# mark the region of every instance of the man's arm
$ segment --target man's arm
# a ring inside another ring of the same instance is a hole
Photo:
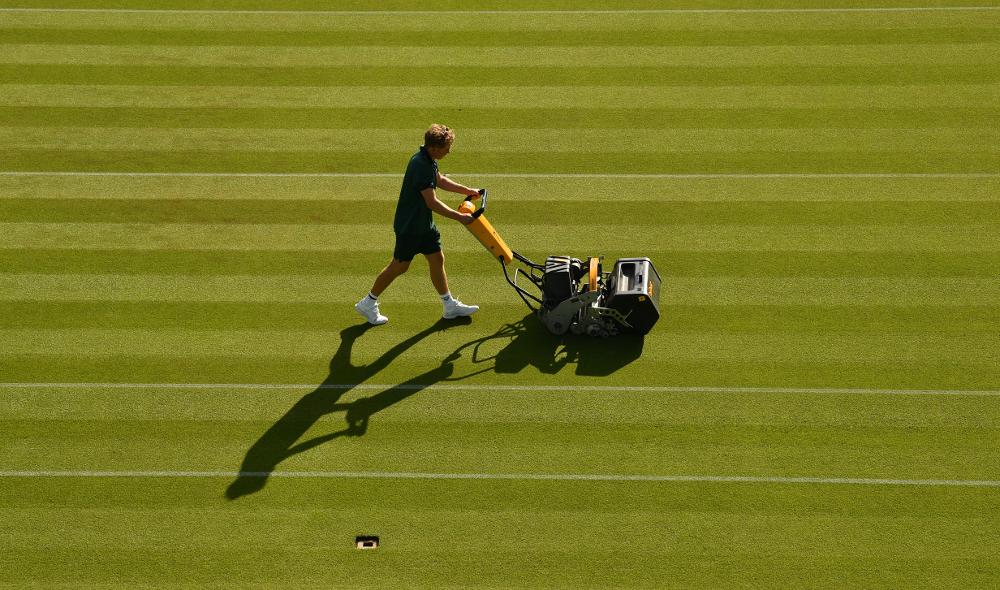
[[[421,191],[421,195],[424,199],[426,204],[432,211],[444,216],[455,220],[467,225],[474,220],[471,214],[461,213],[451,208],[437,198],[436,191],[432,186]]]
[[[437,176],[437,186],[444,190],[475,198],[479,198],[479,189],[468,187],[453,181],[439,172]]]

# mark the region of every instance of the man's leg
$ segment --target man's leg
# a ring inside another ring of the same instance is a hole
[[[425,255],[429,265],[431,280],[439,295],[444,295],[449,293],[449,289],[446,271],[444,264],[444,258],[443,251],[439,251],[434,253]]]
[[[377,297],[381,295],[388,286],[399,276],[405,273],[409,267],[412,261],[403,261],[393,258],[376,278],[372,288],[371,293]]]
[[[444,266],[444,256],[442,250],[425,255],[429,265],[432,283],[439,294],[444,305],[443,318],[449,319],[471,315],[479,310],[478,306],[464,304],[451,296],[448,285],[447,276]]]
[[[359,314],[363,315],[372,325],[380,325],[387,322],[388,318],[380,313],[377,297],[398,277],[409,269],[410,261],[401,261],[394,257],[376,278],[370,293],[357,303],[355,307]]]

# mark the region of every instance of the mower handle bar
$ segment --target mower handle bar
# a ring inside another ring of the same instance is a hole
[[[471,214],[474,220],[482,215],[486,208],[487,202],[487,189],[479,189],[479,194],[482,198],[482,206],[472,213]],[[466,196],[465,201],[472,201],[472,196]]]

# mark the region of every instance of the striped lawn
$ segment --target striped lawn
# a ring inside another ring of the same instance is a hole
[[[1000,492],[963,485],[831,484],[841,478],[1000,482],[998,397],[964,392],[1000,390],[1000,35],[1000,7],[902,0],[891,5],[833,7],[809,0],[725,4],[626,0],[615,5],[516,0],[509,2],[274,2],[24,0],[0,8],[0,494],[0,587],[295,587],[990,587],[999,577]],[[512,247],[538,261],[551,254],[652,257],[664,281],[662,320],[646,338],[551,338],[508,288],[497,265],[459,225],[440,219],[453,292],[484,307],[472,321],[444,322],[422,259],[381,298],[390,324],[366,330],[351,308],[392,252],[391,219],[402,167],[434,120],[456,128],[455,150],[440,166],[459,181],[492,190],[488,216]],[[514,474],[686,477],[697,481],[473,479]],[[467,474],[471,479],[265,477],[269,473]],[[383,547],[372,553],[353,549],[356,534],[381,534]],[[97,472],[158,472],[166,477],[89,477]]]

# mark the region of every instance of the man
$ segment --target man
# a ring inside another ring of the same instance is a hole
[[[479,198],[479,190],[459,184],[440,174],[437,162],[448,154],[454,139],[454,133],[446,126],[434,123],[425,133],[424,144],[410,159],[403,181],[394,217],[395,245],[392,259],[376,278],[369,294],[356,304],[355,309],[373,325],[382,325],[389,319],[379,312],[378,298],[394,279],[406,272],[416,254],[423,254],[429,263],[431,280],[443,303],[443,318],[447,319],[468,316],[479,310],[478,306],[464,304],[450,295],[439,234],[432,216],[434,212],[467,225],[474,220],[470,214],[460,213],[439,200],[436,193],[437,188],[475,198]]]

